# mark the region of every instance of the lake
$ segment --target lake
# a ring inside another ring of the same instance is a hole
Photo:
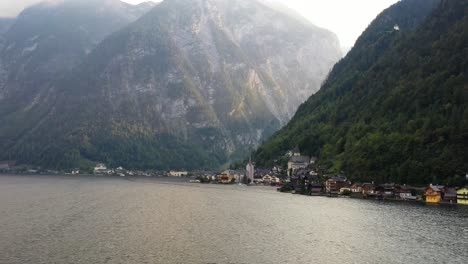
[[[436,260],[440,263],[468,263],[468,206],[428,206],[424,204],[374,201],[341,198],[311,197],[280,193],[269,187],[255,187],[190,184],[182,182],[148,178],[104,178],[80,176],[10,176],[0,175],[0,263],[230,263],[428,263]]]

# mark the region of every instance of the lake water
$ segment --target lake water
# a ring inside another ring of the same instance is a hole
[[[310,197],[279,193],[268,187],[251,187],[190,184],[150,179],[140,179],[51,176],[0,176],[0,263],[199,263],[429,263],[435,261],[439,263],[468,263],[468,207],[458,206],[445,207],[403,203],[370,201],[340,198]]]

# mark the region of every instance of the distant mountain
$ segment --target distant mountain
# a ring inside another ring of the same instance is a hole
[[[34,111],[44,113],[34,118],[29,113],[27,122],[18,123],[10,131],[14,132],[25,123],[32,124],[16,137],[5,136],[3,142],[9,156],[22,162],[61,167],[83,166],[99,160],[113,166],[123,166],[131,168],[187,168],[215,168],[230,160],[239,158],[289,120],[299,105],[309,96],[317,90],[332,66],[341,56],[338,38],[332,33],[296,18],[272,9],[260,2],[248,0],[166,0],[132,24],[105,39],[90,53],[82,64],[60,81],[51,86],[53,97],[43,100]]]
[[[291,122],[255,151],[255,158],[259,165],[271,165],[288,150],[298,146],[305,154],[318,156],[321,164],[337,172],[344,171],[351,179],[382,182],[389,181],[405,183],[450,183],[464,175],[468,170],[468,109],[467,68],[468,58],[466,51],[468,40],[468,1],[403,0],[381,13],[359,39],[354,47],[345,58],[336,65],[321,90],[300,107]]]
[[[46,1],[26,9],[11,24],[11,20],[0,21],[0,25],[6,25],[0,46],[0,150],[4,150],[33,128],[50,110],[57,94],[52,84],[65,76],[77,65],[81,63],[94,48],[105,38],[114,32],[126,26],[151,9],[154,5],[148,3],[136,6],[131,5],[115,0],[63,0],[59,1]]]
[[[23,92],[35,96],[35,92],[31,93],[31,89],[38,89],[45,79],[50,80],[52,76],[70,70],[77,64],[101,41],[110,34],[127,25],[135,20],[152,7],[147,4],[140,6],[133,6],[117,0],[64,0],[60,1],[46,1],[24,10],[15,21],[4,35],[4,46],[0,53],[0,59],[4,70],[8,76],[4,79],[0,79],[0,98],[16,92]]]

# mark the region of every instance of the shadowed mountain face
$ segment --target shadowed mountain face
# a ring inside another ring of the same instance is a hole
[[[4,141],[10,155],[24,162],[63,167],[83,165],[90,161],[98,161],[138,168],[212,168],[240,156],[288,121],[301,102],[317,90],[331,67],[341,57],[340,46],[335,35],[299,19],[271,9],[259,2],[244,0],[166,0],[138,20],[102,41],[71,74],[47,86],[52,98],[41,99],[30,108],[23,108],[22,113],[35,109],[43,114],[29,121],[24,133],[13,140],[6,136]],[[31,114],[21,116],[30,119]]]
[[[321,90],[300,107],[291,122],[258,149],[255,156],[259,164],[270,165],[288,150],[298,145],[304,153],[320,157],[321,165],[337,172],[343,171],[352,179],[362,181],[395,182],[416,184],[439,183],[453,184],[467,172],[468,123],[467,56],[466,52],[468,21],[468,1],[444,1],[404,0],[384,11],[366,30],[346,57],[336,65]]]
[[[8,18],[0,18],[0,35],[2,35],[8,31],[8,30],[11,26],[15,20],[16,19]]]

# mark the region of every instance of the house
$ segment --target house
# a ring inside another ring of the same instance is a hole
[[[288,176],[292,176],[296,171],[300,169],[304,169],[308,167],[310,163],[310,158],[306,156],[301,156],[299,152],[297,151],[293,151],[293,155],[290,158],[288,162]]]
[[[457,203],[459,204],[468,205],[468,188],[464,187],[466,188],[459,189],[457,192]]]
[[[319,183],[310,183],[309,186],[310,194],[313,195],[318,195],[322,194],[323,190],[323,185]]]
[[[361,186],[362,195],[365,197],[369,197],[377,195],[377,193],[375,185],[372,183],[363,183]]]
[[[258,169],[258,168],[254,170],[254,179],[259,179],[263,178],[266,174],[267,175],[271,173],[270,170],[264,169]]]
[[[337,194],[339,193],[341,188],[345,187],[349,186],[348,185],[345,178],[339,177],[332,177],[326,181],[325,186],[326,193],[331,194]]]
[[[272,182],[272,176],[271,176],[267,174],[268,175],[266,175],[262,178],[262,182],[265,184],[269,184],[268,185]]]
[[[107,173],[107,169],[106,165],[102,163],[98,163],[94,168],[94,173],[97,174],[102,174]]]
[[[272,176],[271,180],[271,184],[277,186],[275,185],[279,185],[281,183],[281,179],[279,177],[273,176]]]
[[[445,188],[444,191],[442,199],[443,204],[444,203],[457,203],[457,193],[456,189],[452,188]]]
[[[218,183],[223,184],[228,184],[236,180],[235,176],[233,174],[225,173],[221,173],[216,176]]]
[[[412,190],[411,190],[405,186],[401,187],[395,188],[395,197],[396,199],[405,200],[416,200],[416,196],[413,196],[413,194]]]
[[[240,170],[226,170],[217,176],[218,182],[221,183],[225,184],[230,183],[234,181],[241,183],[246,174],[246,171]]]
[[[395,196],[395,191],[396,185],[393,183],[387,183],[378,186],[377,189],[380,195],[384,198],[394,198]]]
[[[355,183],[351,185],[350,190],[353,193],[362,193],[362,183]]]
[[[281,183],[281,179],[275,176],[267,175],[265,175],[262,179],[262,181],[260,181],[266,185],[276,185],[280,183]]]
[[[349,189],[350,191],[350,196],[353,198],[363,198],[362,187],[362,183],[358,182],[353,184],[352,184]]]
[[[434,185],[431,184],[430,186],[426,188],[425,193],[426,199],[426,203],[440,203],[442,200],[443,195],[444,191],[444,186]]]
[[[188,172],[186,171],[171,171],[173,170],[169,171],[168,176],[173,177],[183,177],[188,175]]]

